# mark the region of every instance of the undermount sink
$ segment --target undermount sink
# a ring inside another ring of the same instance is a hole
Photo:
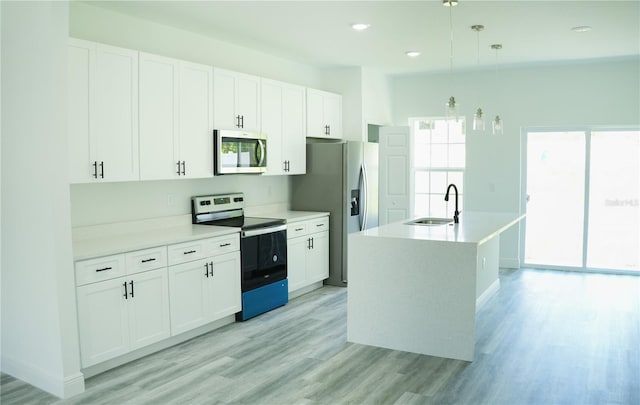
[[[426,217],[424,218],[420,218],[406,223],[406,224],[411,225],[434,226],[439,225],[443,225],[448,224],[453,222],[453,219],[449,218],[440,218]]]

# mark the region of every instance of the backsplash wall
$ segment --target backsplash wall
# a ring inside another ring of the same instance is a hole
[[[71,221],[73,227],[190,214],[190,198],[195,195],[237,192],[244,192],[247,207],[271,204],[289,204],[289,185],[288,176],[232,175],[204,179],[187,180],[181,179],[162,181],[149,181],[83,184],[75,184],[70,186],[71,204]]]

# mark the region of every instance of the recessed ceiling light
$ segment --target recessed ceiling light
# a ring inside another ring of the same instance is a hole
[[[357,31],[363,31],[369,28],[370,26],[370,24],[362,23],[355,23],[351,25],[352,29],[353,29]]]
[[[420,55],[421,53],[417,51],[408,51],[404,53],[410,58],[414,58]]]
[[[591,31],[593,27],[589,26],[577,26],[570,29],[573,31],[579,33]]]

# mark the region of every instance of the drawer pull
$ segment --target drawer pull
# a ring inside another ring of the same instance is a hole
[[[196,253],[196,250],[190,250],[192,251],[183,252],[184,255]]]
[[[324,224],[316,224],[316,227],[320,227],[324,226]]]
[[[297,231],[301,231],[305,229],[303,228],[295,228],[296,233]]]
[[[110,270],[113,268],[111,267],[107,267],[103,268],[94,270],[97,272],[100,272]]]
[[[151,262],[156,260],[156,258],[152,258],[148,259],[145,259],[140,262],[145,263]]]
[[[218,246],[223,247],[229,246],[232,244],[230,243],[223,243],[225,244],[221,244]]]

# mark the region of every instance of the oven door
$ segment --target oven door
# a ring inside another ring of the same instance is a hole
[[[279,226],[247,231],[242,231],[241,244],[242,293],[277,281],[283,280],[287,278],[287,244],[286,225],[279,225]]]
[[[264,134],[230,130],[214,130],[214,170],[216,175],[223,174],[248,173],[262,173],[266,171],[267,157],[267,146],[266,137]]]

